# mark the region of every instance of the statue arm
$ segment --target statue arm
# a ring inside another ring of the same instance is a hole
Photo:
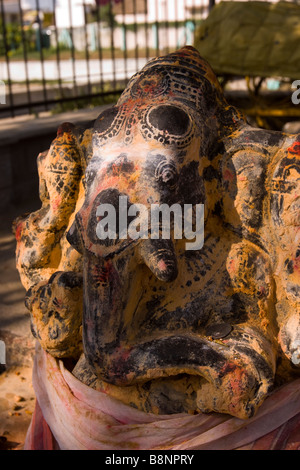
[[[43,348],[56,357],[78,357],[81,352],[82,294],[82,256],[71,247],[66,239],[66,233],[73,220],[77,206],[81,203],[82,187],[82,169],[84,162],[83,150],[75,129],[70,123],[64,123],[58,130],[57,136],[52,143],[49,150],[40,154],[37,160],[39,175],[41,208],[25,218],[19,218],[15,223],[15,228],[17,243],[17,266],[22,283],[27,291],[26,298],[26,307],[31,311],[31,325],[33,334],[40,342]]]

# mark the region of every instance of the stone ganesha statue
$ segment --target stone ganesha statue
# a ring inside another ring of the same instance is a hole
[[[275,385],[291,380],[299,372],[300,356],[300,136],[249,127],[242,114],[226,102],[216,77],[210,67],[193,47],[184,47],[178,51],[152,60],[132,78],[115,106],[104,110],[89,129],[79,129],[69,123],[62,124],[49,150],[38,156],[41,209],[16,221],[17,265],[26,292],[26,306],[31,311],[32,331],[44,350],[65,362],[76,377],[96,390],[102,390],[126,404],[147,412],[160,414],[210,412],[228,413],[239,418],[251,418]],[[128,205],[175,204],[204,204],[205,239],[202,249],[186,250],[186,240],[173,238],[101,239],[97,236],[98,209],[103,204],[111,204],[118,211],[120,196],[127,196]]]

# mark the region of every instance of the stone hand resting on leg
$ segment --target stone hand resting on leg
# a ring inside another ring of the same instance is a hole
[[[40,342],[43,348],[56,357],[78,357],[81,352],[82,293],[81,256],[70,246],[65,237],[65,233],[68,227],[72,222],[80,190],[80,184],[82,173],[83,155],[76,130],[72,124],[64,123],[58,130],[57,136],[48,151],[41,153],[38,157],[38,165],[40,181],[40,198],[42,202],[42,208],[25,218],[19,218],[15,223],[15,227],[17,243],[17,265],[23,285],[27,289],[26,304],[31,313],[32,332]]]

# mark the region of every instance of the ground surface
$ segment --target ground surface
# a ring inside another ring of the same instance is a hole
[[[35,405],[35,397],[31,382],[32,368],[32,360],[34,348],[34,341],[30,331],[29,315],[24,305],[24,299],[25,291],[20,281],[18,273],[15,267],[15,240],[11,228],[12,222],[16,216],[36,208],[37,203],[29,203],[19,207],[9,207],[5,212],[0,214],[0,339],[4,341],[6,346],[6,370],[0,374],[0,450],[22,450],[26,434]]]

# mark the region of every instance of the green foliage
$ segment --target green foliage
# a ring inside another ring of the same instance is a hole
[[[5,23],[5,31],[2,22],[0,22],[0,56],[4,56],[6,52],[5,47],[5,42],[4,40],[6,36],[6,43],[8,50],[8,55],[14,55],[14,53],[18,53],[23,51],[24,47],[23,40],[25,43],[27,52],[36,50],[36,34],[34,30],[29,27],[23,29],[23,34],[21,26],[17,23]]]
[[[98,15],[99,21],[103,22],[104,23],[108,26],[111,27],[116,27],[117,25],[117,23],[115,19],[115,16],[112,11],[112,7],[111,7],[110,3],[106,3],[108,4],[98,7]]]

